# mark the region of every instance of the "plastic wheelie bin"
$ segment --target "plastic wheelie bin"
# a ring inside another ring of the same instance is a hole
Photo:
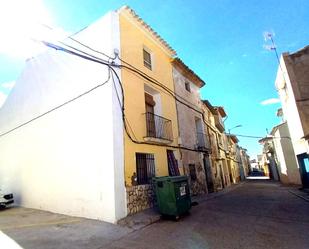
[[[153,178],[155,189],[159,211],[163,215],[173,216],[178,220],[179,216],[189,211],[191,207],[191,200],[187,176],[166,176],[164,177],[157,177]]]

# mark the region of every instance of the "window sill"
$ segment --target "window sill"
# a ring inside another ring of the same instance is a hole
[[[155,144],[170,144],[174,141],[171,140],[159,138],[151,137],[144,137],[144,141]]]

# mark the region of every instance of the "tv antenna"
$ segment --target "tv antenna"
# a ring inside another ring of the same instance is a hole
[[[271,44],[266,44],[263,46],[266,50],[273,51],[271,50],[275,51],[276,59],[277,57],[278,64],[282,73],[283,78],[284,82],[286,82],[285,78],[285,74],[281,66],[280,59],[277,50],[274,40],[275,33],[273,32],[269,32],[267,31],[263,33],[264,38],[265,42],[270,41]]]

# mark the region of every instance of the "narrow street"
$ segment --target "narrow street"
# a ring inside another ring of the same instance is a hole
[[[225,193],[221,192],[213,198],[202,201],[191,209],[191,214],[182,218],[177,222],[169,220],[162,220],[153,224],[137,230],[125,226],[115,225],[99,221],[61,215],[33,209],[16,208],[0,211],[0,230],[17,242],[23,249],[69,249],[128,248],[144,249],[149,248],[176,248],[243,249],[268,248],[309,249],[309,202],[289,192],[291,190],[298,191],[294,188],[284,187],[278,183],[267,180],[251,180],[245,183],[235,186]]]
[[[304,249],[309,248],[309,203],[302,199],[288,192],[289,188],[280,186],[279,184],[270,181],[258,180],[254,180],[246,183],[232,191],[220,197],[201,203],[193,208],[190,216],[185,217],[178,222],[170,221],[161,221],[142,230],[134,232],[111,244],[108,248],[206,248],[217,249],[229,248],[233,249],[248,248],[273,248]]]

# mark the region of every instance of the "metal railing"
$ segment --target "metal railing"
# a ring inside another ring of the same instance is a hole
[[[197,132],[196,134],[197,142],[197,147],[200,149],[207,149],[205,148],[209,149],[210,147],[209,139],[207,135],[207,134],[201,132]]]
[[[147,112],[146,114],[145,112],[146,122],[146,137],[149,137],[161,139],[172,141],[173,140],[172,127],[172,121],[163,117],[160,116],[153,113]]]

